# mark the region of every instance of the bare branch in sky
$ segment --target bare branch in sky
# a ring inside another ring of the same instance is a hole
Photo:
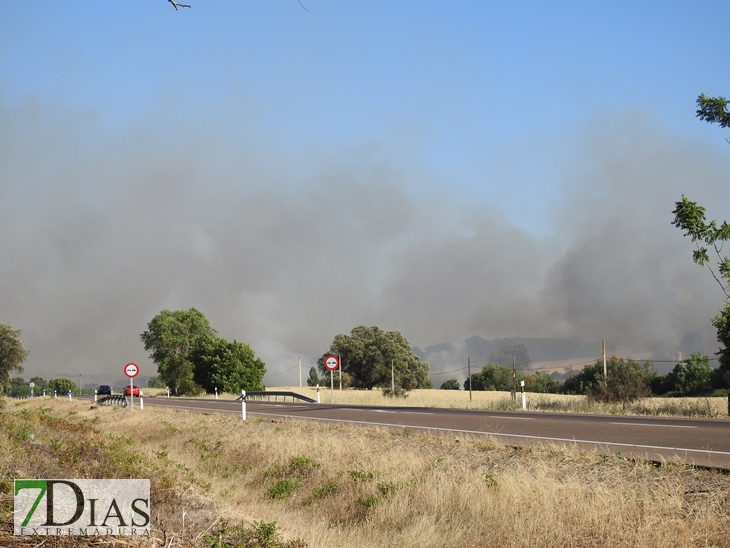
[[[170,2],[176,10],[177,11],[178,10],[178,6],[181,7],[185,7],[189,8],[192,6],[188,5],[179,3],[174,0],[168,0],[168,2]]]

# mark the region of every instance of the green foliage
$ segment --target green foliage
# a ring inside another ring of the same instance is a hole
[[[252,521],[252,527],[248,528],[241,525],[230,526],[225,520],[221,520],[220,527],[203,537],[209,548],[255,548],[303,548],[307,545],[300,538],[286,541],[281,540],[277,522]]]
[[[72,381],[68,379],[61,378],[51,380],[48,384],[50,391],[56,391],[58,395],[64,395],[69,389],[74,394],[78,393],[78,388],[76,384]]]
[[[510,391],[513,387],[513,371],[511,367],[494,364],[486,364],[481,371],[471,375],[471,378],[466,380],[463,387],[468,391],[470,384],[472,390],[481,391]],[[516,379],[518,383],[522,379]]]
[[[429,386],[428,371],[428,364],[423,362],[414,354],[408,341],[399,331],[384,331],[377,327],[358,326],[352,330],[350,335],[339,334],[334,339],[328,352],[321,357],[318,362],[320,373],[325,374],[324,357],[329,354],[339,354],[343,372],[351,376],[353,388],[371,389],[375,387],[387,387],[391,385],[391,368],[395,370],[395,385],[405,390],[409,390]]]
[[[14,377],[10,380],[10,384],[9,395],[12,397],[26,397],[30,396],[30,388],[27,382],[23,378],[19,377]]]
[[[694,244],[693,261],[701,266],[707,266],[712,275],[723,291],[725,300],[722,310],[712,321],[713,325],[717,330],[717,339],[723,345],[718,353],[720,360],[720,367],[714,375],[714,385],[718,388],[730,387],[730,291],[730,258],[722,254],[722,244],[730,239],[730,225],[724,221],[719,227],[716,221],[707,222],[705,216],[705,208],[689,200],[683,195],[681,200],[675,203],[675,218],[672,224],[684,231],[684,236],[689,236]],[[727,110],[728,100],[721,96],[709,97],[703,93],[697,97],[697,117],[710,123],[717,123],[723,128],[730,127],[730,114]],[[713,249],[716,262],[716,269],[711,265],[708,248]]]
[[[564,392],[571,394],[585,394],[597,401],[609,403],[619,402],[624,404],[649,395],[649,387],[652,377],[649,363],[640,364],[632,359],[618,358],[614,356],[607,360],[607,378],[604,377],[602,360],[597,360],[594,364],[586,366],[581,372],[566,379],[564,386]]]
[[[730,114],[727,110],[728,100],[721,96],[715,97],[710,97],[704,94],[698,95],[697,102],[698,109],[696,112],[697,117],[704,121],[718,124],[723,128],[730,127]]]
[[[290,497],[301,482],[301,478],[288,479],[290,480],[285,479],[277,480],[267,491],[269,496],[274,499],[285,499]]]
[[[388,397],[393,398],[395,397],[400,398],[404,398],[404,399],[408,397],[408,393],[404,389],[399,386],[395,386],[394,388],[388,387],[382,389],[382,393],[384,397]]]
[[[457,379],[450,379],[441,384],[440,389],[445,390],[460,390],[460,385]]]
[[[276,522],[253,521],[253,526],[255,533],[256,539],[264,548],[278,544],[278,527]]]
[[[190,353],[197,339],[206,336],[212,336],[217,334],[203,314],[194,308],[187,310],[180,310],[174,311],[164,310],[157,314],[148,324],[148,330],[140,335],[145,348],[150,354],[150,358],[157,364],[159,377],[171,390],[174,395],[199,393],[200,389],[194,382],[193,373],[193,364],[190,358]]]
[[[487,486],[490,488],[496,488],[498,485],[498,475],[494,474],[486,473],[484,478]]]
[[[713,325],[717,330],[717,339],[723,346],[718,353],[720,360],[720,370],[716,376],[717,387],[730,387],[730,293],[728,289],[730,285],[730,258],[721,254],[723,242],[730,240],[730,225],[724,221],[719,227],[716,221],[707,222],[705,216],[705,208],[689,200],[683,195],[681,201],[675,203],[675,220],[671,223],[684,231],[684,237],[689,236],[696,248],[693,252],[693,260],[700,266],[706,266],[724,293],[725,300],[722,311],[712,321]],[[714,268],[710,259],[709,249],[713,250],[716,264]]]
[[[711,390],[711,382],[713,374],[713,370],[709,362],[709,358],[699,353],[693,353],[689,359],[679,362],[668,376],[667,383],[672,391],[682,395],[691,396],[706,394]]]
[[[529,374],[524,377],[526,391],[538,393],[555,393],[561,388],[561,383],[552,376],[539,371],[537,371],[533,374]]]
[[[10,373],[13,372],[23,373],[23,368],[21,365],[27,357],[29,352],[25,347],[20,337],[22,330],[14,330],[10,324],[6,323],[0,323],[0,394],[6,394],[10,392]]]
[[[357,483],[359,482],[372,481],[376,475],[372,472],[367,472],[360,470],[351,470],[347,472],[350,478]]]
[[[148,379],[147,386],[149,388],[166,388],[167,385],[165,383],[160,377],[156,376],[153,376]]]
[[[190,353],[190,358],[193,364],[193,378],[196,383],[209,393],[213,393],[216,387],[219,392],[240,393],[241,390],[252,391],[264,390],[263,380],[266,370],[264,362],[256,357],[254,351],[244,343],[236,341],[230,342],[220,337],[212,335],[206,335],[198,338],[194,343]]]
[[[363,497],[357,500],[358,504],[362,505],[364,507],[369,509],[374,507],[382,501],[381,497],[373,495],[365,497]]]
[[[318,386],[316,385],[322,384],[322,382],[317,375],[317,371],[316,367],[312,366],[309,371],[309,375],[307,379],[307,385],[311,387]]]
[[[324,484],[314,489],[312,499],[315,500],[320,500],[334,494],[339,490],[339,486],[337,482],[333,481],[329,481]]]
[[[719,388],[726,388],[730,387],[730,302],[726,300],[722,310],[712,321],[713,326],[717,329],[717,339],[723,346],[718,353],[720,362],[720,367],[716,374],[717,381],[715,385]]]

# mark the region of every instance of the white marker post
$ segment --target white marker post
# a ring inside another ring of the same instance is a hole
[[[242,421],[246,421],[246,399],[245,390],[241,390],[242,410]]]
[[[522,406],[522,410],[525,411],[526,409],[526,401],[525,386],[525,382],[523,379],[521,382],[521,390]]]
[[[217,387],[214,387],[215,394],[215,398],[216,400],[220,399],[218,397]]]
[[[94,402],[98,401],[97,400],[97,389],[95,389],[94,392]]]

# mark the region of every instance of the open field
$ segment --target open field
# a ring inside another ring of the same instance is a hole
[[[730,546],[730,475],[671,463],[658,466],[564,447],[543,446],[515,449],[488,438],[434,437],[418,433],[303,421],[242,420],[235,416],[207,415],[152,408],[143,411],[91,405],[88,401],[42,400],[2,400],[6,408],[0,412],[0,486],[3,529],[0,535],[1,546],[38,546],[39,538],[9,536],[12,504],[11,487],[13,478],[64,478],[139,477],[152,479],[154,538],[131,541],[125,536],[119,545],[156,546],[266,546],[311,547],[450,546]],[[84,546],[75,539],[49,539],[45,546]]]
[[[591,402],[584,396],[528,393],[526,397],[528,410],[533,411],[651,416],[670,416],[696,418],[728,418],[728,399],[721,397],[683,398],[645,398],[626,405]],[[360,405],[381,405],[495,410],[508,410],[521,409],[520,393],[514,402],[508,392],[484,391],[473,391],[471,401],[467,390],[416,390],[409,392],[407,398],[396,398],[386,397],[378,390],[341,390],[334,389],[334,402],[339,404]],[[316,389],[308,386],[269,387],[268,390],[290,391],[316,399]],[[330,388],[320,388],[320,402],[330,404],[331,398]],[[165,390],[144,388],[144,396],[164,395]],[[241,394],[220,394],[221,399],[236,399]],[[202,398],[214,398],[214,395],[203,395]]]

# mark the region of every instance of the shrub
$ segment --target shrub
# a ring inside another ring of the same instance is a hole
[[[387,397],[391,397],[406,398],[408,397],[407,391],[402,387],[396,386],[393,390],[389,387],[382,390],[383,396]]]
[[[299,485],[301,481],[298,477],[291,480],[278,480],[268,489],[268,494],[271,498],[280,500],[288,498],[292,495],[294,491]]]
[[[443,390],[460,390],[460,386],[459,382],[455,379],[449,379],[442,384],[440,388]]]

